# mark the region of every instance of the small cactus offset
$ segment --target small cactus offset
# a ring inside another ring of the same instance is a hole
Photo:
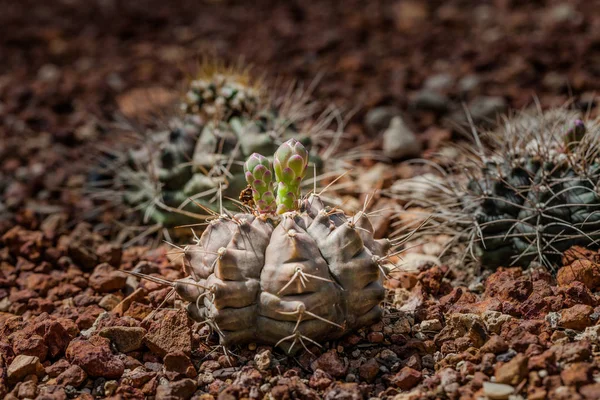
[[[274,157],[274,163],[275,173],[278,182],[277,191],[277,213],[280,214],[296,209],[297,203],[300,197],[300,185],[302,180],[305,176],[308,164],[308,152],[301,143],[294,139],[290,139],[289,141],[282,144],[277,150]]]
[[[465,254],[473,255],[485,266],[526,266],[533,260],[553,269],[565,250],[574,245],[588,246],[600,244],[600,120],[584,121],[577,112],[559,109],[533,115],[525,114],[507,120],[503,129],[477,138],[479,145],[472,150],[472,166],[466,166],[468,171],[446,176],[445,181],[429,181],[421,179],[418,186],[422,190],[414,190],[417,180],[396,184],[396,193],[413,204],[419,204],[429,210],[430,228],[422,230],[421,235],[448,234],[458,241],[466,244]]]
[[[311,149],[310,158],[315,165],[322,163],[316,149],[329,146],[331,131],[326,127],[334,120],[333,111],[316,121],[312,121],[318,105],[309,99],[310,93],[297,88],[275,95],[261,81],[253,80],[246,69],[225,67],[219,64],[206,63],[192,82],[179,104],[180,114],[168,121],[168,129],[142,133],[138,147],[109,162],[108,172],[97,180],[108,183],[103,197],[134,211],[128,215],[139,217],[137,221],[133,217],[133,225],[153,224],[154,226],[170,228],[205,220],[207,216],[207,209],[218,211],[221,197],[226,207],[234,207],[236,201],[231,201],[245,186],[248,175],[242,162],[253,153],[273,154],[280,144],[291,138]],[[294,182],[285,180],[283,186],[274,188],[266,198],[256,199],[268,213],[269,196],[275,197],[275,191],[289,191],[278,197],[287,201],[277,206],[282,212],[290,208],[295,199],[289,196],[298,196],[299,175]],[[306,150],[302,157],[304,170],[310,154]],[[291,161],[291,167],[295,167],[296,155]],[[285,173],[300,171],[285,169]],[[334,146],[326,152],[331,155]]]
[[[177,282],[175,287],[179,295],[188,302],[188,312],[197,321],[206,321],[218,334],[222,345],[232,345],[253,342],[279,346],[289,352],[337,338],[351,331],[376,322],[381,316],[380,304],[384,296],[379,263],[383,262],[390,245],[388,240],[374,240],[372,226],[364,212],[349,218],[341,211],[326,208],[317,195],[301,198],[297,189],[306,169],[307,151],[298,141],[291,139],[280,146],[274,157],[277,192],[276,209],[271,194],[270,163],[264,156],[252,155],[246,163],[246,175],[255,199],[255,208],[251,213],[220,216],[212,221],[196,244],[185,247],[187,278]]]
[[[273,169],[270,161],[265,157],[259,154],[253,153],[244,165],[245,176],[247,181],[251,188],[253,198],[257,211],[262,214],[272,214],[276,209],[273,182]]]

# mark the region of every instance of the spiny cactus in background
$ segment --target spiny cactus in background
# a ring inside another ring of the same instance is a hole
[[[330,110],[314,120],[318,105],[309,99],[311,93],[293,85],[283,93],[268,89],[262,81],[253,80],[246,69],[224,67],[218,64],[207,63],[203,66],[195,79],[191,81],[188,91],[179,105],[183,114],[171,119],[166,130],[146,132],[140,136],[139,147],[108,163],[107,181],[110,190],[101,191],[98,197],[106,197],[113,202],[122,202],[139,218],[134,225],[153,223],[152,230],[194,223],[207,218],[206,209],[218,210],[220,198],[229,207],[235,206],[235,199],[245,185],[243,162],[252,153],[272,154],[280,144],[293,137],[310,149],[311,166],[322,166],[319,148],[326,156],[334,151],[340,133],[329,128],[337,117],[335,110]]]
[[[249,213],[232,214],[224,213],[212,220],[196,244],[184,247],[185,269],[190,276],[175,283],[176,292],[189,303],[188,312],[195,320],[207,322],[219,335],[221,344],[230,345],[254,342],[279,346],[288,352],[339,337],[355,329],[374,323],[380,318],[382,311],[379,304],[384,298],[380,265],[385,259],[391,243],[387,240],[375,240],[369,218],[362,212],[350,217],[340,211],[325,207],[318,195],[300,197],[298,188],[308,164],[307,150],[297,140],[291,139],[280,146],[274,157],[275,170],[267,158],[254,153],[245,164],[247,182],[251,187],[255,204]],[[273,196],[275,186],[278,194]]]
[[[467,158],[471,165],[462,165],[465,169],[438,179],[417,178],[398,182],[392,190],[396,195],[414,205],[425,207],[425,215],[430,218],[429,228],[421,231],[420,235],[449,234],[457,242],[467,243],[467,252],[486,266],[527,265],[534,260],[552,268],[565,250],[574,245],[597,245],[600,237],[600,120],[583,120],[579,112],[557,109],[548,112],[533,114],[524,113],[516,117],[507,119],[502,129],[475,137],[476,144]]]

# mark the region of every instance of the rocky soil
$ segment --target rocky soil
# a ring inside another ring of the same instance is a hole
[[[180,262],[164,247],[123,247],[112,244],[110,234],[114,216],[81,192],[94,149],[117,140],[113,124],[119,113],[136,113],[142,102],[138,89],[142,86],[167,97],[182,84],[200,54],[212,53],[226,60],[245,59],[270,78],[310,80],[324,72],[314,97],[348,108],[360,107],[348,123],[349,145],[365,143],[394,159],[430,154],[442,144],[457,138],[465,121],[464,104],[478,124],[490,123],[499,112],[531,105],[534,94],[543,108],[573,100],[575,107],[595,111],[594,92],[600,88],[600,18],[597,1],[418,1],[414,0],[281,2],[262,0],[252,2],[184,0],[175,7],[169,2],[146,0],[133,2],[61,0],[50,2],[0,0],[0,277],[0,397],[12,399],[119,398],[297,398],[358,399],[377,398],[600,399],[600,253],[575,247],[566,253],[556,277],[534,266],[482,272],[479,279],[467,281],[465,271],[430,265],[409,271],[393,271],[387,282],[389,290],[384,321],[334,343],[289,357],[274,349],[253,344],[225,351],[206,327],[191,322],[170,294],[170,287],[135,278],[122,271],[135,271],[172,280],[182,277]],[[391,168],[366,157],[358,162],[368,170],[357,184],[367,191],[388,186],[397,179],[420,172],[401,165]],[[381,236],[392,231],[388,218],[380,218],[377,228]],[[372,207],[379,209],[394,205],[382,197]]]

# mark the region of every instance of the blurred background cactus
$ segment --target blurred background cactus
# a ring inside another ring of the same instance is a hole
[[[429,220],[427,226],[418,235],[422,237],[447,234],[452,239],[445,249],[453,249],[457,243],[462,243],[462,255],[478,259],[485,266],[526,266],[533,260],[553,269],[565,250],[574,245],[597,245],[600,235],[600,127],[599,120],[586,120],[580,113],[561,108],[545,112],[522,113],[508,119],[495,131],[481,134],[474,133],[474,145],[462,153],[457,170],[440,178],[433,175],[398,182],[391,191],[410,205],[423,207],[422,215]]]
[[[96,196],[124,206],[130,212],[128,221],[138,232],[134,239],[162,231],[169,237],[168,228],[201,222],[211,213],[207,210],[217,210],[223,206],[231,208],[239,207],[238,195],[246,185],[242,162],[253,153],[273,154],[280,144],[291,138],[295,138],[309,149],[311,176],[315,174],[312,168],[323,171],[324,159],[330,159],[328,172],[335,173],[339,161],[329,157],[333,152],[341,134],[342,123],[336,110],[329,108],[318,116],[320,106],[310,98],[312,88],[305,88],[294,84],[282,89],[278,86],[268,87],[263,80],[253,78],[248,69],[240,66],[230,67],[214,62],[205,62],[190,82],[185,93],[176,106],[175,116],[169,118],[164,129],[128,128],[139,133],[135,145],[124,153],[110,151],[113,155],[104,161],[101,179],[96,178],[93,186],[102,186],[101,190],[94,189]]]

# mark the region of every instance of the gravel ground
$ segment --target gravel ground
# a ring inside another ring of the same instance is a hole
[[[168,92],[179,89],[200,55],[210,54],[232,62],[242,58],[269,79],[310,81],[323,72],[315,97],[355,112],[348,125],[352,145],[367,142],[396,158],[425,154],[458,135],[467,107],[478,124],[490,123],[499,112],[531,105],[535,98],[544,109],[570,100],[580,109],[595,108],[594,93],[600,86],[600,18],[598,1],[375,1],[247,2],[190,0],[173,3],[150,0],[130,2],[69,0],[46,2],[0,1],[0,265],[0,397],[9,398],[215,398],[394,398],[463,398],[600,399],[599,353],[600,335],[600,254],[582,248],[567,252],[556,278],[541,269],[502,269],[466,283],[464,272],[441,267],[391,273],[384,321],[338,341],[289,358],[276,349],[253,345],[224,351],[206,328],[190,322],[177,301],[156,312],[170,289],[122,273],[128,269],[172,279],[183,277],[179,264],[168,261],[167,248],[131,247],[124,249],[111,243],[106,228],[113,215],[101,211],[79,191],[86,179],[91,149],[119,140],[112,127],[116,115],[137,99],[135,88],[150,87]],[[361,161],[378,181],[358,183],[381,187],[412,173],[400,165],[393,169],[365,158]],[[383,134],[392,116],[400,116],[412,148],[410,155],[388,145]],[[383,220],[377,227],[383,233],[390,229]]]

